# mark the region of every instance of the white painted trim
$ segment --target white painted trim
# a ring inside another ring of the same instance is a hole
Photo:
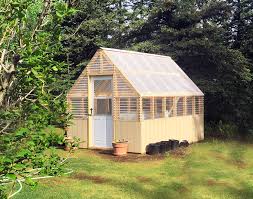
[[[106,116],[101,115],[100,117],[105,117],[103,118],[110,117],[111,117],[112,125],[112,134],[114,138],[114,132],[113,127],[114,129],[113,114],[113,96],[113,76],[90,76],[91,88],[91,103],[91,107],[93,110],[93,115],[94,113],[94,81],[97,80],[111,80],[112,92],[112,96],[110,97],[95,97],[98,99],[111,99],[112,107],[112,113],[110,116],[104,115]],[[94,125],[94,117],[98,117],[100,116],[96,116],[92,115],[91,118],[92,131],[91,134],[91,146],[97,148],[95,145],[94,136],[94,129],[95,129],[93,125]]]

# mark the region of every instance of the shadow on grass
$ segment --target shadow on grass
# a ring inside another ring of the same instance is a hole
[[[127,193],[131,198],[160,199],[187,198],[196,198],[195,192],[198,191],[197,199],[206,196],[210,191],[217,198],[237,198],[248,199],[253,198],[253,185],[241,178],[241,183],[234,178],[233,173],[239,171],[238,168],[243,163],[247,162],[245,155],[247,148],[238,144],[233,144],[228,146],[223,143],[217,143],[212,146],[207,145],[208,149],[201,154],[196,153],[196,152],[186,156],[174,157],[172,156],[164,161],[160,168],[159,168],[163,175],[155,177],[142,176],[136,179],[129,178],[129,180],[124,179],[125,174],[121,177],[111,178],[107,177],[105,183],[101,183],[101,187],[104,184],[114,187],[122,193],[122,197]],[[111,169],[116,169],[116,163],[112,168],[111,163],[104,165],[92,165],[90,161],[83,166],[87,172],[92,171],[96,171],[101,169],[110,172]],[[206,159],[205,155],[211,156]],[[231,167],[227,170],[226,165]],[[87,178],[88,180],[92,178]]]
[[[235,198],[246,199],[252,199],[253,197],[253,188],[252,184],[246,183],[248,182],[242,182],[244,183],[240,183],[240,188],[233,188],[233,189],[231,188],[228,190],[230,194],[234,196]]]
[[[157,181],[153,179],[151,183],[148,184],[152,186],[153,187],[146,188],[144,183],[134,182],[132,182],[122,183],[122,181],[118,181],[111,183],[111,185],[120,189],[124,192],[126,192],[135,197],[133,198],[158,199],[164,199],[185,198],[190,198],[190,192],[187,187],[183,183],[177,182],[169,182],[165,184],[164,183],[162,184]]]
[[[236,145],[235,145],[229,153],[230,159],[231,159],[231,163],[238,167],[239,168],[245,168],[247,164],[245,160],[245,156],[246,150],[247,150],[245,146],[238,144]]]
[[[132,180],[133,179],[126,180],[123,175],[122,178],[107,178],[100,176],[90,176],[87,174],[81,173],[77,173],[72,176],[68,178],[79,180],[87,180],[95,184],[100,184],[100,186],[111,186],[123,193],[121,197],[123,198],[125,193],[130,196],[130,198],[161,199],[186,198],[190,198],[191,191],[188,189],[186,185],[181,182],[178,182],[174,180],[169,180],[165,182],[160,182],[160,176],[157,176],[157,178],[153,177],[142,176],[138,176]],[[99,183],[96,181],[99,180]]]

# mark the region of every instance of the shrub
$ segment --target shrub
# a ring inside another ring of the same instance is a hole
[[[217,122],[210,122],[205,125],[205,132],[207,136],[219,138],[234,138],[239,134],[238,132],[238,128],[235,124],[229,123],[224,123],[224,122],[220,120],[220,121],[216,123]]]
[[[56,147],[60,145],[63,145],[64,141],[64,136],[65,132],[61,129],[53,127],[54,126],[50,126],[45,129],[46,133],[46,137],[48,141],[50,146],[56,146]]]

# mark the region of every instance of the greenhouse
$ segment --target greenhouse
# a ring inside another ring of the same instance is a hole
[[[128,141],[128,152],[141,153],[145,153],[147,144],[170,139],[186,140],[191,143],[204,139],[204,105],[203,107],[204,96],[202,92],[174,61],[170,57],[158,55],[123,50],[104,48],[99,48],[95,54],[74,84],[68,93],[67,98],[69,109],[73,116],[72,123],[68,131],[68,135],[79,137],[82,142],[80,146],[84,148],[111,148],[114,140],[124,140]]]

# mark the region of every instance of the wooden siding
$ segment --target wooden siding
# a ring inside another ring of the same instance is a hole
[[[114,121],[114,126],[116,134],[114,135],[114,139],[117,140],[127,140],[128,142],[128,152],[139,153],[141,153],[141,124],[140,122],[132,121]]]
[[[87,138],[88,132],[87,119],[74,119],[72,120],[72,124],[69,128],[68,132],[68,136],[75,137],[81,138],[80,139],[80,143],[81,142],[79,146],[81,148],[87,148],[88,146],[88,136]]]
[[[159,142],[160,141],[172,139],[183,140],[187,140],[191,143],[199,141],[204,139],[204,124],[203,119],[204,121],[203,115],[191,115],[187,116],[180,116],[176,117],[162,118],[150,120],[145,120],[141,122],[141,148],[140,153],[145,153],[146,146],[151,143]]]
[[[98,50],[95,54],[90,61],[87,66],[87,71],[89,75],[112,75],[114,70],[114,66],[112,62],[109,59],[103,52],[102,50]]]
[[[115,97],[122,97],[139,96],[135,89],[134,89],[128,81],[118,69],[115,69],[114,78],[115,89],[114,92]]]
[[[88,95],[88,81],[87,70],[85,69],[81,74],[77,80],[76,80],[74,84],[70,90],[67,95],[67,97],[87,97]]]

